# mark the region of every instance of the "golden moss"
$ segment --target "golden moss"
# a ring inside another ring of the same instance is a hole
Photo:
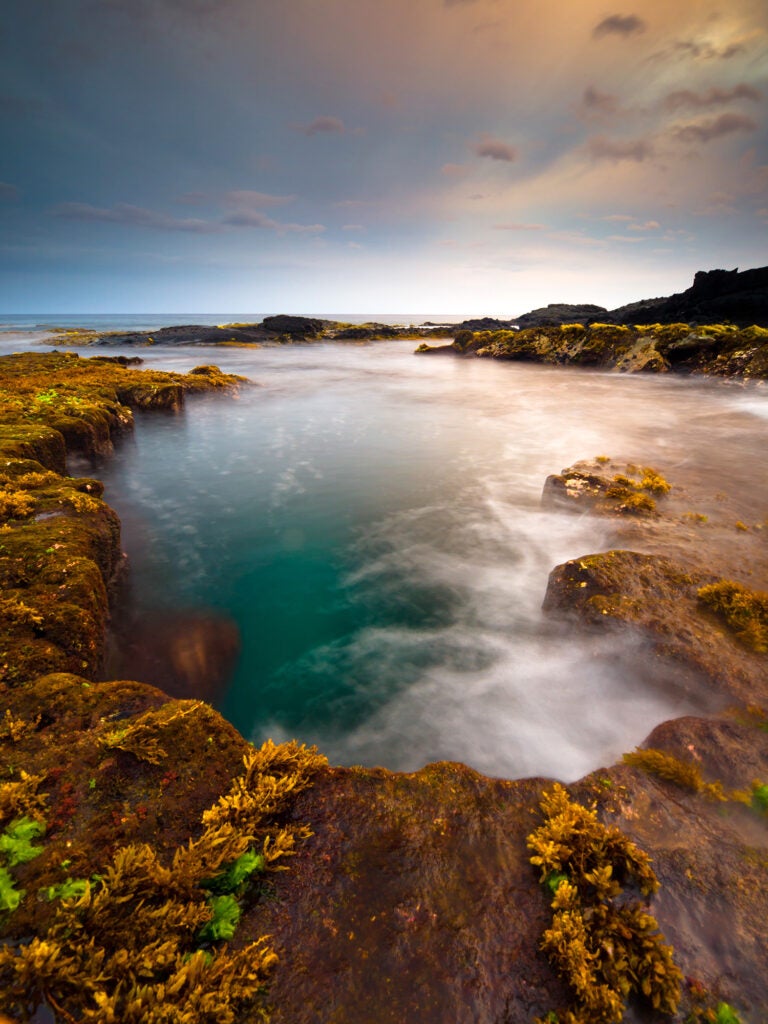
[[[699,601],[723,619],[729,628],[744,645],[759,653],[768,653],[768,592],[753,591],[731,580],[723,579],[702,587],[697,592]]]
[[[23,490],[11,490],[3,487],[0,491],[0,519],[9,519],[26,518],[34,512],[36,503],[34,498]]]
[[[727,799],[720,782],[708,783],[704,781],[699,766],[694,762],[683,761],[658,749],[649,748],[623,754],[623,759],[625,763],[638,768],[652,775],[695,793],[700,793],[713,800],[723,801]]]
[[[203,815],[204,829],[200,837],[177,849],[168,866],[148,844],[134,844],[118,850],[95,883],[85,883],[83,894],[61,899],[47,932],[27,943],[0,948],[0,983],[9,1013],[26,1016],[42,1003],[52,1008],[60,1020],[76,1020],[81,1024],[234,1024],[247,1012],[249,1021],[267,1016],[253,1004],[277,959],[265,936],[237,951],[212,944],[204,929],[214,916],[213,879],[255,845],[262,851],[253,861],[266,871],[280,867],[275,862],[293,851],[296,840],[311,834],[305,826],[279,826],[273,819],[287,808],[287,799],[309,785],[315,772],[327,762],[317,752],[294,743],[278,746],[268,743],[244,759],[244,773],[234,780],[229,793]],[[238,874],[238,894],[248,883]],[[235,896],[228,896],[227,903],[236,906]]]
[[[599,823],[596,812],[571,801],[563,786],[557,784],[543,796],[541,807],[547,819],[526,840],[533,853],[530,862],[540,869],[542,881],[549,881],[554,892],[552,925],[543,935],[542,948],[573,991],[575,1006],[557,1015],[557,1019],[572,1024],[617,1024],[622,1020],[626,1000],[634,994],[644,997],[657,1012],[675,1013],[679,1000],[682,977],[658,928],[657,922],[627,890],[634,889],[647,899],[659,886],[648,857],[617,829]]]
[[[43,775],[33,775],[21,770],[20,779],[0,784],[0,827],[5,825],[8,821],[18,817],[29,817],[41,821],[47,801],[47,796],[38,792],[44,780]]]

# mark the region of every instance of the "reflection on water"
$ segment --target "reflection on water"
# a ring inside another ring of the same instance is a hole
[[[710,461],[717,446],[751,451],[751,474],[768,478],[763,440],[766,394],[674,379],[593,374],[514,364],[413,357],[411,342],[370,346],[296,346],[255,350],[144,351],[153,366],[180,370],[211,361],[256,381],[234,400],[215,396],[193,399],[182,416],[141,416],[135,433],[99,471],[107,484],[106,497],[122,515],[137,607],[147,615],[202,606],[233,618],[241,635],[242,655],[220,708],[245,734],[258,741],[269,735],[319,743],[334,761],[411,769],[438,758],[462,760],[487,773],[511,776],[540,773],[573,779],[638,743],[661,720],[689,710],[631,639],[616,658],[613,641],[568,636],[543,620],[540,610],[549,571],[560,561],[606,547],[605,523],[539,509],[544,477],[581,458],[603,453],[662,463],[668,471]]]

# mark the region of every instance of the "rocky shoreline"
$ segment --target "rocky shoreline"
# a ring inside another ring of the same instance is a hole
[[[100,332],[77,329],[54,329],[56,344],[86,346],[181,346],[204,345],[251,347],[297,343],[338,342],[362,342],[378,340],[407,340],[435,336],[435,327],[426,325],[419,327],[399,327],[378,323],[353,324],[294,315],[274,315],[256,323],[228,323],[214,326],[193,324],[172,326],[150,331],[126,332]]]
[[[751,380],[768,379],[768,329],[755,325],[739,329],[732,325],[710,324],[695,327],[681,323],[626,326],[613,324],[593,323],[588,325],[573,323],[559,326],[495,331],[460,331],[451,344],[432,346],[423,343],[415,350],[418,355],[452,355],[626,372],[657,372],[694,373]]]
[[[105,452],[131,424],[131,408],[177,411],[189,391],[235,388],[243,381],[202,366],[188,375],[145,373],[116,361],[53,353],[0,358],[3,399],[0,571],[3,575],[0,831],[0,1005],[15,1022],[34,1019],[35,1006],[47,1006],[57,1022],[181,1020],[291,1024],[474,1020],[498,1024],[622,1019],[596,1015],[540,949],[541,935],[551,925],[551,892],[539,883],[527,840],[542,823],[541,801],[551,781],[489,779],[458,763],[434,764],[411,774],[327,766],[322,757],[293,743],[256,752],[208,704],[174,699],[144,683],[102,680],[109,586],[121,561],[118,518],[101,500],[99,482],[66,476],[67,454]],[[691,693],[710,713],[660,724],[638,752],[569,786],[571,797],[650,856],[661,886],[649,905],[679,968],[680,1005],[642,1003],[646,971],[671,970],[644,932],[631,933],[624,967],[593,937],[589,963],[631,1000],[623,1020],[698,1022],[730,1019],[755,1024],[768,1018],[768,889],[768,595],[767,523],[734,523],[698,513],[707,484],[666,480],[660,470],[602,455],[556,474],[544,484],[544,504],[608,518],[613,550],[582,556],[553,569],[543,604],[549,616],[580,634],[630,631],[655,665],[659,684]]]

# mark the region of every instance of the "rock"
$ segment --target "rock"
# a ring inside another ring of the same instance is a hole
[[[493,331],[513,328],[516,322],[512,320],[504,320],[488,317],[484,317],[465,320],[453,327],[456,332],[464,330],[474,331],[484,331],[489,330]]]
[[[438,346],[430,346],[425,343],[421,343],[415,351],[415,354],[438,355],[457,355],[457,350],[452,343],[450,344]]]
[[[605,307],[591,304],[559,304],[555,303],[531,311],[516,318],[510,322],[522,328],[556,326],[564,324],[580,323],[586,325],[597,320],[604,322],[613,322]]]
[[[216,612],[197,609],[189,612],[156,613],[142,621],[123,624],[115,637],[116,649],[112,652],[109,673],[112,678],[130,677],[136,680],[162,686],[163,690],[171,697],[201,699],[211,703],[216,702],[230,676],[240,650],[239,631],[234,621]]]
[[[571,560],[558,566],[551,572],[542,608],[547,613],[598,629],[631,629],[649,642],[655,655],[682,671],[683,686],[711,707],[723,706],[727,701],[758,702],[768,697],[765,655],[753,653],[737,641],[717,619],[706,611],[696,597],[698,588],[714,580],[711,575],[691,571],[675,561],[655,555],[626,550],[612,550]]]
[[[546,478],[542,495],[542,505],[546,508],[558,508],[604,515],[610,514],[647,516],[655,514],[657,500],[668,492],[671,487],[664,478],[650,467],[640,467],[634,464],[605,457],[589,461],[581,461],[557,474]]]
[[[740,326],[768,325],[768,266],[740,272],[722,270],[700,271],[695,274],[692,286],[685,291],[668,297],[631,304],[611,311],[611,315],[618,323],[638,323],[638,314],[642,312],[642,322],[670,322],[681,321],[692,324],[720,323],[727,321]]]
[[[373,769],[330,769],[295,803],[295,819],[311,821],[314,835],[292,860],[291,871],[279,879],[279,900],[261,901],[245,916],[244,926],[250,934],[271,934],[281,959],[270,993],[274,1024],[323,1024],[331,1018],[339,1024],[443,1024],[447,1021],[529,1021],[568,999],[566,992],[537,948],[539,936],[548,923],[548,906],[529,861],[524,839],[537,823],[541,781],[510,782],[486,778],[460,764],[438,763],[408,775]]]
[[[281,315],[277,315],[264,318],[261,325],[263,329],[271,334],[280,335],[285,334],[292,337],[315,338],[319,336],[326,327],[330,325],[330,321],[299,316]]]

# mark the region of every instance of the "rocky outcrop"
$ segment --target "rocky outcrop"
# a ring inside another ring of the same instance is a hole
[[[170,346],[205,345],[252,346],[325,341],[370,341],[435,337],[435,331],[427,327],[399,327],[378,323],[351,324],[314,318],[281,314],[267,317],[262,322],[213,325],[179,325],[145,331],[121,332],[115,331],[102,333],[86,330],[57,330],[53,332],[59,344],[106,346],[128,345],[145,346],[159,345]],[[113,357],[121,360],[127,357]]]
[[[554,790],[551,780],[492,780],[463,765],[442,762],[405,775],[372,768],[333,768],[295,743],[254,751],[216,712],[199,700],[177,700],[139,681],[96,682],[97,671],[45,673],[45,660],[19,665],[19,649],[7,649],[3,662],[14,669],[0,685],[6,713],[0,721],[0,992],[2,1009],[20,1023],[41,1005],[57,1024],[104,1019],[155,1021],[192,1013],[196,1024],[257,1023],[268,1013],[274,1024],[442,1024],[446,1021],[528,1024],[536,1017],[604,1022],[618,1018],[585,1014],[577,996],[541,950],[541,934],[552,925],[552,897],[567,879],[541,878],[531,861],[530,835],[542,824],[541,796]],[[714,576],[699,537],[679,538],[675,482],[646,467],[604,457],[556,473],[546,485],[546,501],[560,508],[603,515],[623,544],[558,566],[552,573],[544,607],[557,628],[639,635],[661,685],[684,678],[688,695],[710,696],[713,715],[686,717],[658,726],[638,752],[569,786],[571,798],[594,811],[607,844],[625,851],[630,840],[649,855],[661,889],[647,900],[664,940],[634,894],[581,920],[637,907],[639,932],[623,935],[633,964],[625,963],[595,934],[558,934],[564,959],[601,961],[633,994],[624,1019],[702,1024],[730,1011],[744,1024],[768,1020],[768,888],[768,720],[759,705],[768,699],[767,655],[714,606],[701,600],[701,590]],[[93,581],[78,588],[75,567],[88,560],[66,534],[53,544],[36,536],[35,501],[67,501],[61,473],[65,436],[46,426],[46,408],[31,433],[0,438],[9,468],[0,566],[14,580],[15,626],[45,634],[50,619],[28,587],[31,567],[49,571],[39,583],[86,608]],[[670,1016],[653,1010],[636,980],[649,966],[683,979],[677,1011]],[[19,371],[8,393],[44,397],[43,408],[61,397],[54,377],[25,380]],[[96,413],[98,402],[87,390],[89,362],[56,355],[52,368],[80,381]],[[18,464],[17,444],[39,445],[37,466]],[[90,530],[95,512],[74,500],[70,514]],[[127,369],[112,365],[95,390],[103,395]],[[671,943],[677,968],[654,955],[663,941]],[[627,864],[613,874],[616,884],[627,884]],[[200,385],[217,377],[210,368],[200,368]],[[766,574],[755,556],[753,587]]]
[[[293,338],[302,338],[307,339],[319,337],[324,330],[331,325],[330,321],[299,316],[281,315],[265,317],[261,324],[262,330],[275,335],[287,335]]]
[[[693,285],[685,291],[666,298],[650,300],[612,310],[610,316],[618,323],[636,323],[640,312],[643,322],[652,321],[666,323],[682,321],[692,324],[719,323],[728,322],[744,327],[754,324],[768,326],[768,266],[740,272],[723,270],[700,271],[695,274]]]
[[[558,326],[575,322],[586,323],[591,323],[597,320],[604,321],[607,310],[603,306],[588,304],[550,304],[545,307],[539,308],[522,315],[514,319],[511,324],[520,328]]]
[[[743,327],[751,325],[768,326],[768,266],[740,272],[716,269],[696,272],[691,288],[671,296],[644,299],[610,310],[594,305],[553,304],[533,310],[509,321],[469,321],[459,326],[475,330],[498,330],[515,326],[519,328],[546,327],[576,322],[587,325],[596,321],[620,324],[685,322],[694,325],[726,322]]]
[[[768,329],[756,326],[740,329],[732,325],[712,324],[694,328],[685,323],[637,325],[631,326],[607,323],[594,323],[588,326],[574,323],[559,326],[495,331],[459,332],[450,346],[420,345],[415,353],[448,352],[458,355],[565,366],[575,366],[622,372],[693,372],[719,376],[752,379],[768,379]]]

